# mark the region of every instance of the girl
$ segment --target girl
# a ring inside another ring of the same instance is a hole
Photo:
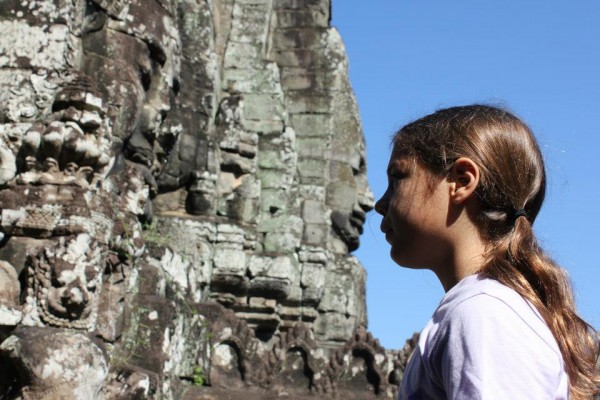
[[[429,268],[437,275],[446,292],[439,306],[421,334],[418,346],[407,366],[398,399],[589,399],[599,392],[600,376],[595,366],[599,353],[597,338],[592,328],[576,314],[572,293],[565,272],[549,258],[537,244],[532,227],[544,199],[546,178],[542,156],[533,134],[525,124],[507,111],[483,105],[474,105],[440,110],[407,125],[395,135],[388,170],[388,188],[374,209],[384,217],[381,226],[391,247],[391,257],[397,263],[408,268]]]

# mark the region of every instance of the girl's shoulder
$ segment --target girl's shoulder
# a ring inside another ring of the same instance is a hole
[[[535,307],[514,290],[495,280],[477,275],[473,275],[464,279],[445,295],[434,315],[433,320],[437,322],[436,336],[446,336],[450,330],[455,334],[464,335],[475,339],[480,334],[483,341],[497,340],[524,343],[551,353],[562,359],[560,351],[555,339],[543,318]],[[492,335],[487,339],[485,335]]]
[[[419,347],[423,368],[429,376],[455,398],[565,398],[568,391],[568,379],[564,369],[564,363],[557,344],[550,330],[534,307],[513,290],[493,280],[475,276],[462,281],[445,295],[436,312],[424,331],[424,336],[419,339]],[[525,393],[531,393],[531,397],[525,397]]]

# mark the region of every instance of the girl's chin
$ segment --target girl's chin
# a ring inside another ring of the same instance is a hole
[[[410,257],[410,255],[400,251],[393,246],[390,250],[390,255],[392,259],[395,263],[401,267],[411,269],[426,269],[427,267],[422,266],[422,263],[418,263],[414,259]]]

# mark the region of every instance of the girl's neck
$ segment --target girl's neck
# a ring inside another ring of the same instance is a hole
[[[446,292],[460,281],[467,276],[478,273],[483,267],[485,262],[486,246],[475,228],[475,230],[462,235],[456,240],[449,253],[446,260],[438,266],[431,269],[437,276]]]

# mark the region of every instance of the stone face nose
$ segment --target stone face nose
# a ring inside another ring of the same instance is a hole
[[[356,203],[354,207],[353,212],[361,213],[364,215],[373,209],[375,204],[374,196],[367,184],[366,189],[364,193],[360,193],[358,194]]]
[[[71,317],[79,317],[83,314],[90,299],[89,294],[82,284],[80,280],[70,283],[61,296],[61,303],[65,308]]]
[[[368,212],[374,209],[375,201],[373,192],[372,192],[370,187],[366,181],[365,179],[366,191],[361,195],[359,195],[358,202],[362,209],[366,212]]]

